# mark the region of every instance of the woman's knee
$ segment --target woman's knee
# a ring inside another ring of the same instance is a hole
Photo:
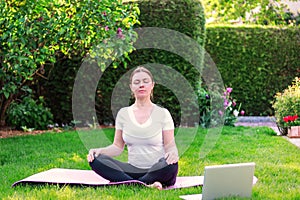
[[[178,170],[178,162],[173,164],[169,164],[167,163],[165,158],[164,157],[160,159],[159,160],[159,164],[160,162],[162,166],[168,167],[176,169],[177,168]]]
[[[102,164],[104,164],[102,163],[106,161],[105,160],[109,157],[105,155],[101,155],[101,153],[99,156],[95,157],[93,161],[88,163],[90,164],[89,165],[93,168],[94,166],[98,166]]]
[[[170,164],[167,163],[165,158],[163,158],[159,159],[159,162],[158,162],[152,166],[152,167],[149,171],[149,172],[154,171],[152,172],[156,171],[160,171],[164,173],[171,174],[177,174],[178,172],[178,163]]]

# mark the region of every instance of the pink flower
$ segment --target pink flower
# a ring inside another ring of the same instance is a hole
[[[122,33],[122,29],[120,28],[117,29],[117,34]]]
[[[234,107],[236,106],[236,102],[234,100],[232,103],[233,108]]]
[[[126,37],[121,33],[116,35],[118,36],[117,37],[120,39],[124,39]]]
[[[240,114],[243,115],[245,115],[245,111],[243,110],[241,110]]]
[[[223,116],[223,113],[220,109],[218,112],[220,116]]]
[[[123,29],[119,28],[117,30],[117,37],[121,39],[124,39],[125,37],[122,32],[122,30]]]
[[[105,31],[108,31],[109,29],[109,27],[107,26],[105,26]]]
[[[226,98],[224,101],[224,107],[226,108],[229,104],[228,100]]]
[[[233,89],[229,87],[226,89],[226,91],[229,95],[231,93]]]

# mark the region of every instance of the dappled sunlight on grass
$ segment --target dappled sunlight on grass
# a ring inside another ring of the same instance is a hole
[[[88,150],[83,144],[79,135],[74,131],[62,133],[10,138],[0,140],[1,149],[0,156],[1,163],[0,168],[1,172],[0,179],[0,199],[127,199],[178,199],[179,195],[186,194],[199,193],[202,188],[188,188],[179,190],[163,191],[158,191],[143,187],[135,186],[109,187],[89,188],[91,187],[75,187],[51,185],[33,186],[19,186],[15,188],[11,188],[11,184],[16,181],[24,178],[33,174],[53,168],[91,169],[86,160]],[[300,199],[300,149],[296,147],[285,139],[279,136],[272,136],[271,132],[268,128],[262,127],[224,127],[220,136],[213,147],[204,158],[200,158],[201,147],[205,139],[207,131],[203,129],[199,129],[190,144],[187,144],[184,137],[178,137],[176,143],[188,145],[186,151],[180,156],[179,167],[179,176],[203,175],[205,166],[223,164],[246,162],[256,162],[255,176],[258,178],[258,182],[253,189],[253,199],[273,199],[277,200],[286,199]],[[107,138],[113,138],[114,131],[112,128],[103,130]],[[124,153],[117,158],[125,162],[127,158],[127,150],[125,149]],[[85,134],[95,135],[99,134],[97,129],[88,132]],[[95,146],[100,147],[101,142],[94,141]]]
[[[281,167],[291,171],[292,173],[292,171],[296,171],[296,172],[300,173],[300,163],[292,162],[294,163],[284,164],[278,167]]]
[[[82,162],[83,160],[78,154],[72,153],[74,154],[70,157],[68,158],[72,161],[77,162]]]
[[[57,162],[56,163],[60,164],[71,161],[72,162],[83,163],[81,162],[86,161],[81,157],[79,157],[81,156],[75,153],[72,153],[72,154],[62,157],[56,159]]]

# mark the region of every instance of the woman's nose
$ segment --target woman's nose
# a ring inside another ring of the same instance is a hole
[[[144,87],[144,83],[142,82],[140,82],[139,86],[140,88]]]
[[[139,87],[142,88],[144,88],[144,84],[142,82]]]

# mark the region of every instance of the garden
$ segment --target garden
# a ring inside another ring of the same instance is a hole
[[[153,102],[169,109],[174,121],[176,141],[180,151],[178,176],[203,176],[205,166],[236,163],[255,162],[255,175],[259,180],[253,187],[251,199],[300,199],[300,148],[287,141],[286,136],[295,138],[300,137],[300,99],[299,18],[278,9],[273,9],[264,1],[259,2],[263,9],[249,20],[242,14],[257,7],[256,1],[243,6],[237,1],[220,2],[209,0],[171,0],[163,1],[153,0],[133,1],[105,0],[101,1],[77,0],[72,1],[42,0],[37,2],[9,0],[0,3],[0,144],[0,199],[179,199],[179,195],[202,193],[202,186],[160,191],[138,185],[104,186],[96,187],[49,184],[21,184],[12,188],[13,183],[34,174],[54,168],[91,170],[86,158],[89,149],[81,135],[96,139],[102,131],[109,142],[113,141],[115,116],[118,109],[133,102],[127,82],[129,71],[142,63],[153,70],[156,82]],[[253,116],[274,117],[281,134],[268,127],[235,126],[240,116]],[[219,131],[212,147],[208,149],[204,157],[202,152],[211,132]],[[244,25],[236,25],[228,22],[236,19],[238,14]],[[126,148],[119,160],[126,161],[128,152]],[[215,23],[207,23],[211,16],[215,19]],[[93,140],[93,146],[102,142]],[[236,196],[223,199],[241,199]],[[191,130],[196,134],[188,138]],[[216,12],[212,11],[217,4]]]

